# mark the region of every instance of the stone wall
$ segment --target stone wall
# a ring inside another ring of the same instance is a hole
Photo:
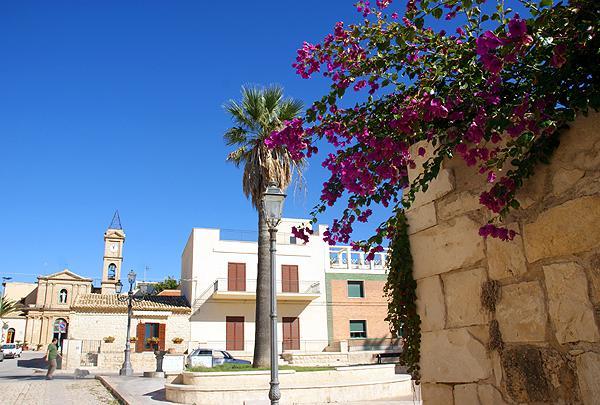
[[[518,236],[511,242],[480,238],[477,229],[489,219],[489,213],[478,204],[478,195],[487,185],[458,159],[445,162],[440,175],[425,194],[421,194],[408,214],[419,310],[422,322],[421,369],[424,404],[578,403],[597,404],[600,397],[600,219],[600,114],[577,120],[562,136],[560,148],[554,153],[550,165],[539,166],[518,196],[522,207],[507,218],[508,226],[518,231]],[[487,298],[485,308],[482,302],[482,291]],[[498,287],[499,295],[493,295],[494,287]]]

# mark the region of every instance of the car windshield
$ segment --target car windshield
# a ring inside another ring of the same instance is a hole
[[[9,344],[4,344],[6,345],[2,345],[2,349],[11,349],[15,348],[15,345]]]
[[[222,351],[223,354],[225,358],[232,359],[234,358],[227,352],[225,351]]]

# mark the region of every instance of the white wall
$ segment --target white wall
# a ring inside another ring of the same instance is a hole
[[[3,343],[6,339],[8,331],[11,328],[15,329],[15,335],[14,342],[20,341],[21,343],[24,342],[25,338],[26,318],[3,318],[0,322],[0,327],[2,327],[4,323],[8,328],[2,330],[1,334]]]
[[[225,345],[225,316],[244,316],[245,320],[244,332],[246,343],[245,351],[250,353],[253,349],[254,332],[255,300],[251,299],[244,301],[229,301],[208,299],[212,293],[212,286],[216,279],[227,279],[228,262],[246,263],[247,288],[256,285],[247,280],[255,280],[257,275],[257,242],[251,242],[220,240],[220,233],[218,229],[194,228],[182,256],[182,279],[189,279],[182,288],[191,303],[193,314],[191,318],[191,341],[203,345],[219,347]],[[281,265],[297,265],[301,289],[311,282],[320,282],[320,296],[311,302],[278,302],[278,317],[299,316],[300,330],[301,350],[320,351],[327,345],[327,322],[325,284],[325,271],[328,265],[328,247],[319,236],[313,236],[306,246],[299,240],[297,245],[285,244],[277,244],[277,279],[281,280]],[[309,221],[303,220],[283,219],[278,231],[287,234],[291,233],[291,227]],[[278,328],[279,340],[283,339],[281,324]],[[194,303],[203,305],[194,307]]]

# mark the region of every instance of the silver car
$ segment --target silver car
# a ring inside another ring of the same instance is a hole
[[[251,364],[250,361],[234,358],[228,351],[199,348],[192,351],[186,358],[186,367],[211,367],[225,363],[244,364]]]

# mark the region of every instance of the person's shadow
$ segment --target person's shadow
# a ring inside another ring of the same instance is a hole
[[[21,359],[17,360],[17,365],[18,367],[29,368],[39,368],[43,369],[47,368],[48,364],[45,360],[44,357],[37,357],[39,358],[25,359]]]

